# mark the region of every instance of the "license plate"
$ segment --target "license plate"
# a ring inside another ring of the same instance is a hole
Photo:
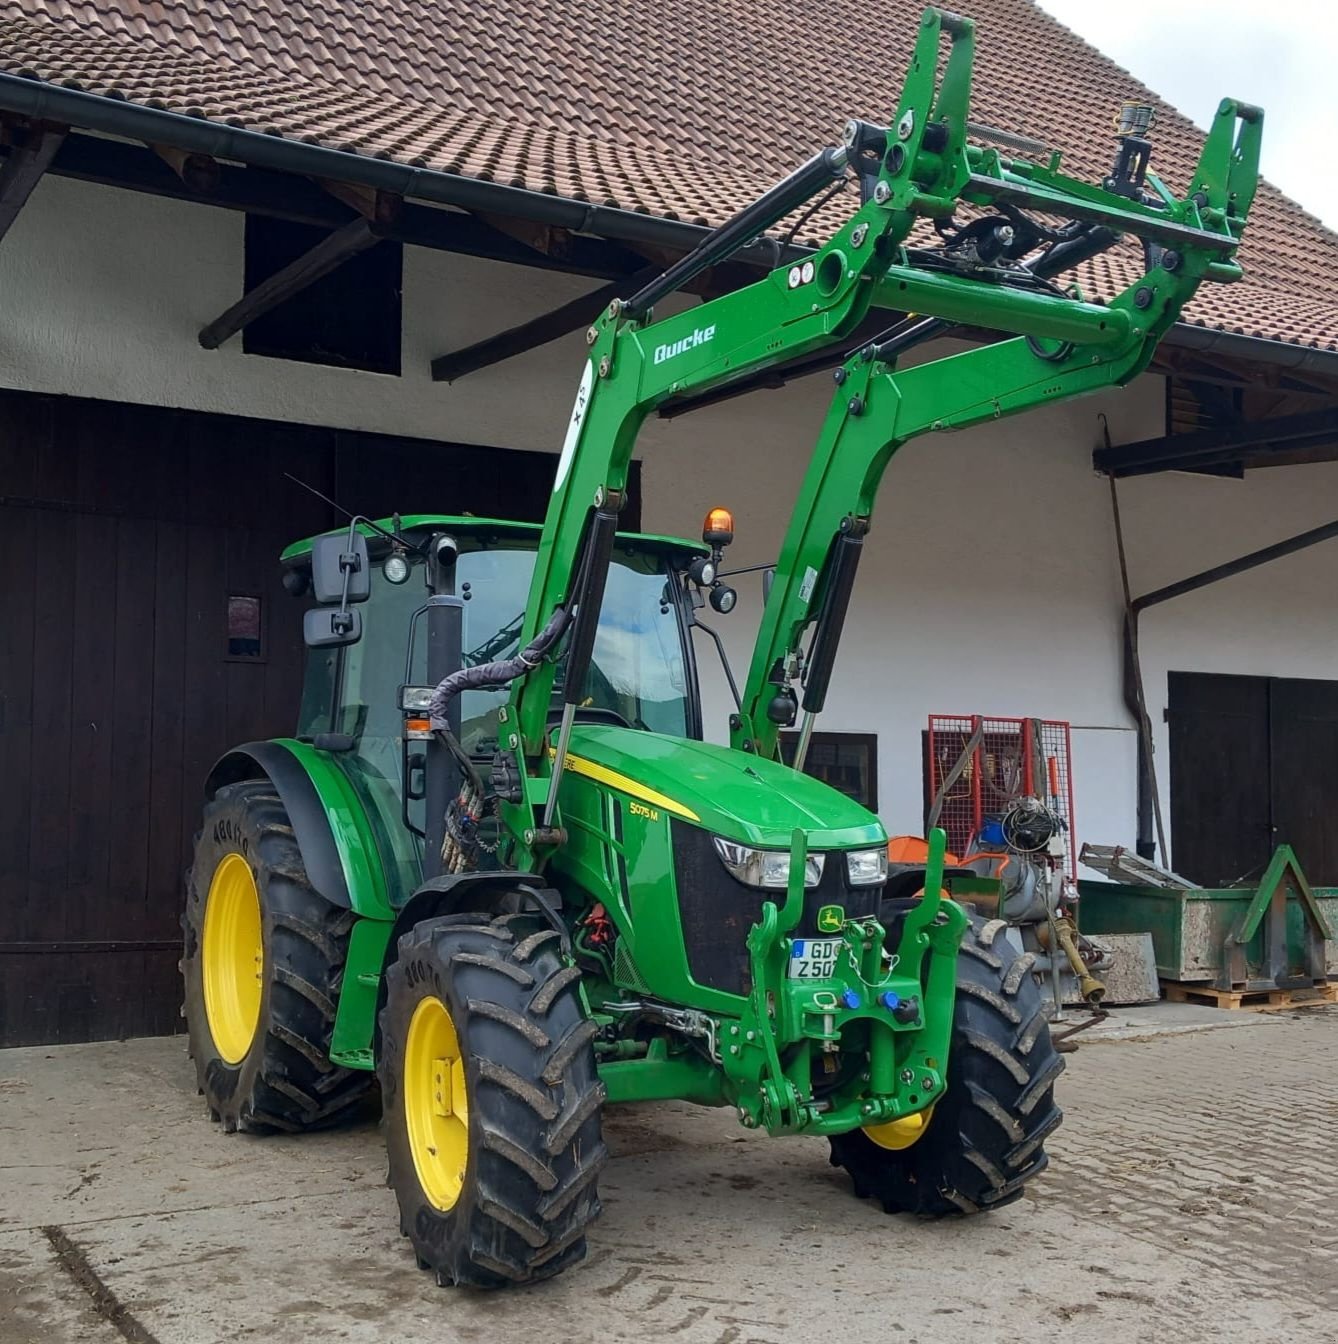
[[[834,977],[838,960],[845,943],[844,938],[830,939],[797,939],[793,941],[789,969],[789,978],[818,979],[829,979]]]

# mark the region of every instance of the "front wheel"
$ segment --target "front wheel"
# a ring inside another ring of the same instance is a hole
[[[888,1213],[905,1212],[934,1216],[999,1209],[1020,1197],[1024,1184],[1047,1166],[1043,1143],[1061,1122],[1062,1113],[1054,1102],[1053,1087],[1065,1064],[1054,1048],[1029,957],[1017,953],[1005,937],[1003,921],[971,921],[958,956],[957,987],[946,1091],[929,1113],[883,1126],[848,1133],[831,1138],[831,1163],[849,1171],[857,1196],[877,1198]]]
[[[434,1271],[439,1284],[491,1288],[549,1278],[583,1258],[587,1228],[601,1210],[595,1182],[607,1155],[601,1136],[601,1112],[605,1091],[597,1076],[593,1046],[595,1025],[586,1018],[577,989],[580,972],[560,954],[560,934],[534,915],[462,915],[426,920],[402,937],[387,977],[379,1065],[390,1183],[400,1205],[401,1231],[411,1239],[420,1267]]]

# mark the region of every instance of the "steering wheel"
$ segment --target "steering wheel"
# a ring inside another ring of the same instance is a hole
[[[575,713],[575,722],[580,723],[608,724],[628,728],[634,726],[617,711],[599,706],[577,706]],[[548,722],[550,727],[561,721],[562,713],[562,706],[556,706],[549,709]]]

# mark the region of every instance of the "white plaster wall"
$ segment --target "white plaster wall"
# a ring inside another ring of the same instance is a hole
[[[1134,386],[966,432],[913,442],[890,465],[822,728],[879,733],[880,811],[893,833],[919,830],[921,809],[920,734],[929,711],[1059,717],[1073,722],[1078,841],[1129,842],[1134,838],[1134,735],[1120,696],[1120,597],[1107,485],[1089,469],[1104,412],[1117,444],[1162,432],[1162,388],[1151,376]],[[591,281],[415,249],[404,252],[403,376],[396,378],[242,355],[239,336],[218,352],[199,349],[196,332],[240,296],[243,220],[234,213],[47,178],[0,247],[0,386],[521,448],[552,449],[565,424],[584,349],[580,333],[446,387],[430,382],[429,358],[515,324],[595,286]],[[772,559],[832,385],[821,376],[669,422],[650,421],[641,439],[646,529],[695,534],[707,507],[721,502],[734,508],[739,534],[729,560],[741,566]],[[1164,706],[1167,669],[1338,677],[1333,597],[1337,542],[1149,613],[1142,632],[1149,704],[1157,728],[1163,796],[1167,796]],[[1245,482],[1172,475],[1127,482],[1122,497],[1135,593],[1147,590],[1336,516],[1338,465],[1255,472]],[[743,678],[761,593],[756,575],[739,581],[743,602],[729,618],[716,618]],[[702,647],[709,733],[722,739],[730,706],[709,645]]]
[[[1246,675],[1338,679],[1338,540],[1332,540],[1150,609],[1140,620],[1140,648],[1163,800],[1169,800],[1168,728],[1164,720],[1168,671],[1200,671]],[[1131,550],[1131,575],[1135,593],[1146,592],[1338,518],[1338,463],[1254,471],[1243,481],[1177,474],[1130,480],[1122,486],[1122,509]]]
[[[914,441],[895,456],[886,474],[821,728],[879,733],[879,810],[893,833],[918,832],[922,815],[921,734],[929,712],[1062,718],[1073,722],[1078,838],[1133,838],[1135,738],[1120,699],[1119,590],[1107,487],[1089,469],[1097,413],[1104,411],[1126,439],[1157,433],[1161,422],[1160,382],[1147,378],[1136,389],[1095,397],[983,428]],[[729,562],[752,565],[774,556],[831,383],[821,377],[650,428],[647,436],[665,449],[644,458],[646,526],[691,531],[712,502],[734,506],[738,535]],[[745,669],[761,586],[752,575],[738,582],[746,599],[728,619],[716,618],[740,672]],[[707,676],[709,718],[719,723],[728,712],[727,690],[716,676]],[[700,650],[704,674],[712,662],[709,647]],[[708,470],[691,467],[694,453]]]
[[[580,334],[449,386],[430,381],[431,357],[489,336],[599,285],[597,281],[414,248],[404,250],[402,376],[396,377],[244,355],[240,333],[215,352],[199,347],[198,331],[240,297],[243,285],[243,216],[237,213],[50,177],[44,178],[0,247],[0,385],[447,440],[543,450],[560,441],[579,374],[583,345]]]

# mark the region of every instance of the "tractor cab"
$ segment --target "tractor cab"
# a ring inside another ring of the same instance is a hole
[[[375,826],[378,848],[393,886],[389,903],[399,906],[420,883],[428,814],[426,700],[434,680],[429,667],[429,598],[458,598],[460,667],[468,668],[515,656],[541,532],[536,524],[465,516],[423,515],[357,525],[369,560],[366,599],[357,603],[355,630],[309,647],[296,735],[333,756]],[[709,546],[680,538],[621,532],[617,538],[580,717],[582,721],[638,729],[679,738],[701,738],[701,710],[691,636],[695,581]],[[504,687],[465,690],[459,701],[459,741],[483,773],[499,748],[499,718],[508,697]],[[294,544],[284,551],[285,587],[297,598],[313,592],[313,560],[325,539],[346,547],[348,527]],[[560,710],[561,680],[554,689],[555,716]]]

